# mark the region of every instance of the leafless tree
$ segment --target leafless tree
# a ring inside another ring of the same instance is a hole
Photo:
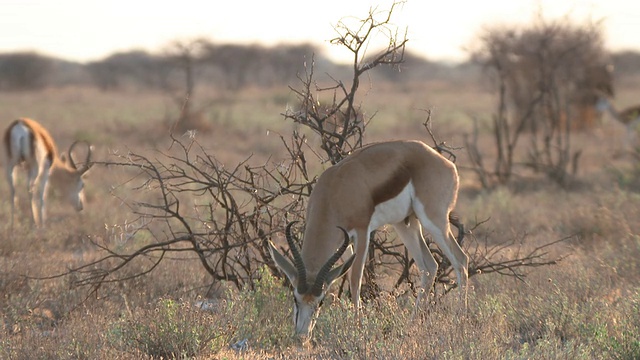
[[[203,109],[194,110],[194,106],[196,95],[196,72],[199,66],[202,62],[202,52],[207,40],[196,39],[195,40],[175,41],[165,50],[165,58],[181,75],[184,85],[176,88],[171,87],[167,89],[170,93],[179,110],[179,114],[176,120],[172,120],[171,128],[171,132],[175,131],[182,132],[189,130],[197,130],[205,132],[210,129],[203,117]]]

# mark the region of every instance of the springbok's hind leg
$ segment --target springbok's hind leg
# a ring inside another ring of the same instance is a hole
[[[438,267],[438,265],[430,251],[423,237],[420,224],[415,217],[411,217],[407,223],[401,222],[393,225],[398,235],[401,239],[420,270],[421,282],[421,289],[419,289],[416,300],[413,316],[416,315],[423,297],[429,294],[433,287]]]
[[[429,218],[425,212],[416,211],[417,215],[423,228],[431,234],[434,241],[451,264],[456,274],[460,291],[460,299],[466,312],[467,304],[468,267],[469,259],[458,243],[450,228],[449,218],[447,214],[432,214]]]

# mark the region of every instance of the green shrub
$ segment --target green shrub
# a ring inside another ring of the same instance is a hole
[[[619,316],[615,317],[608,341],[603,345],[612,359],[640,359],[640,289],[635,289],[634,293],[629,297],[623,298],[616,307]]]
[[[287,287],[282,286],[281,282],[271,274],[267,267],[262,267],[259,271],[259,279],[254,282],[254,291],[246,289],[236,294],[229,294],[225,311],[225,315],[234,326],[234,339],[239,342],[247,338],[249,346],[269,349],[290,346],[296,342],[293,332],[291,314],[293,302],[291,292]]]
[[[199,355],[207,350],[214,352],[218,351],[226,344],[224,336],[224,326],[218,322],[214,321],[214,317],[183,301],[176,301],[168,299],[160,299],[153,310],[142,310],[134,316],[125,319],[112,326],[109,334],[113,345],[126,352],[132,352],[136,349],[154,358],[177,359],[189,358]]]

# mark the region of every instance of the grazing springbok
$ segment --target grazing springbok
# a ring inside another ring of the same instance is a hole
[[[27,170],[27,180],[28,190],[31,195],[31,202],[32,218],[37,228],[44,227],[45,219],[45,201],[50,187],[70,202],[77,211],[81,211],[84,206],[84,186],[83,177],[91,167],[91,147],[88,143],[87,160],[81,168],[77,168],[71,153],[78,142],[74,142],[70,147],[67,155],[68,161],[64,156],[60,157],[55,143],[49,132],[39,123],[30,119],[23,118],[13,121],[5,133],[4,139],[5,147],[5,168],[11,196],[11,228],[13,228],[16,199],[15,186],[16,173],[15,166],[24,164]]]
[[[303,338],[310,338],[320,306],[330,285],[351,267],[350,288],[353,302],[357,311],[359,306],[361,282],[370,239],[370,233],[381,226],[391,223],[421,272],[421,287],[428,293],[434,283],[438,265],[422,236],[422,228],[427,230],[454,268],[461,291],[461,299],[465,309],[468,277],[468,257],[455,239],[450,228],[450,215],[456,203],[459,184],[459,178],[455,165],[430,147],[420,141],[393,141],[369,145],[354,152],[337,164],[327,169],[319,178],[311,194],[307,210],[303,244],[300,252],[296,247],[291,233],[292,222],[287,225],[285,234],[294,259],[293,264],[269,241],[269,249],[274,262],[285,274],[294,287],[294,311],[293,315],[296,333]],[[355,253],[349,260],[333,269],[334,265],[347,249],[351,237],[354,241]],[[423,295],[419,291],[415,305],[417,309]]]

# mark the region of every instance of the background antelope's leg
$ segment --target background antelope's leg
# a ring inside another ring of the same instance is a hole
[[[49,175],[48,173],[48,169],[47,169],[40,172],[36,178],[34,182],[32,193],[32,212],[34,220],[36,227],[44,227],[45,216],[44,209],[47,186],[48,179]]]
[[[10,228],[13,229],[14,220],[15,214],[16,200],[17,202],[15,191],[15,182],[16,178],[15,165],[13,164],[8,164],[6,168],[6,178],[9,185],[10,198],[11,206],[11,215]]]

